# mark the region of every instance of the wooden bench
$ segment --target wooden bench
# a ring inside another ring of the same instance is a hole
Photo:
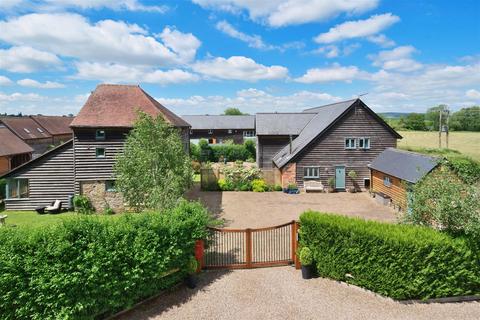
[[[322,182],[313,180],[308,180],[304,182],[304,188],[305,192],[312,191],[318,191],[322,192],[325,191],[325,188]]]

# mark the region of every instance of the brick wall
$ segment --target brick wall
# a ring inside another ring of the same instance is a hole
[[[284,166],[281,170],[281,175],[282,187],[285,188],[290,184],[296,184],[296,163],[288,163],[288,164]]]

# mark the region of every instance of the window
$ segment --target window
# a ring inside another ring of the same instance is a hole
[[[106,180],[105,183],[105,190],[108,192],[116,192],[115,180]]]
[[[251,130],[247,130],[249,131],[243,131],[243,135],[245,138],[250,137],[255,137],[255,131]]]
[[[319,178],[319,167],[304,167],[304,178]]]
[[[31,133],[29,129],[25,128],[23,128],[24,131],[29,134]]]
[[[363,149],[370,149],[370,138],[358,138],[358,148]]]
[[[8,199],[15,199],[28,198],[29,194],[28,181],[28,179],[12,179],[7,181],[7,193],[6,195]]]
[[[345,138],[345,149],[355,149],[356,147],[356,139],[354,138]]]
[[[96,130],[96,132],[95,139],[98,140],[105,140],[106,135],[105,130]]]
[[[228,129],[228,134],[232,134],[233,130],[232,132],[232,129]]]
[[[364,178],[364,188],[366,189],[370,189],[370,178]]]
[[[208,134],[213,134],[213,130],[209,129],[211,130],[208,130]]]
[[[105,148],[96,148],[96,158],[105,158]]]
[[[45,132],[40,128],[37,127],[37,131],[41,133]]]
[[[389,176],[384,176],[383,180],[383,184],[388,187],[391,187],[391,180]]]

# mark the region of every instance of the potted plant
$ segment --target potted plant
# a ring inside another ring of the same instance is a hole
[[[198,267],[198,263],[194,256],[191,256],[188,262],[187,267],[187,271],[188,273],[186,278],[185,279],[185,284],[186,284],[188,288],[192,289],[196,288],[197,284],[197,280],[195,275],[197,271]]]
[[[288,185],[286,189],[284,189],[285,194],[286,193],[291,194],[298,194],[299,192],[299,190],[296,184],[292,183],[288,184]]]
[[[311,250],[307,247],[302,247],[299,253],[299,259],[301,264],[302,278],[305,279],[310,279],[312,278],[314,273],[313,266],[313,255]]]
[[[352,186],[349,187],[348,190],[350,193],[354,193],[356,192],[355,183],[355,179],[357,178],[357,174],[356,171],[352,170],[351,169],[348,173],[348,177],[352,180]]]
[[[330,177],[327,182],[328,186],[328,192],[330,193],[335,192],[335,179],[332,177]]]

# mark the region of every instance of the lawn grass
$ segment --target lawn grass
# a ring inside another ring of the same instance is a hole
[[[453,149],[458,151],[465,155],[469,156],[475,160],[480,161],[480,132],[450,132],[449,137],[449,149]],[[398,141],[398,147],[403,149],[408,148],[438,148],[438,132],[410,131],[398,131],[404,138]],[[442,132],[442,147],[446,148],[445,138],[445,134]]]
[[[67,219],[82,216],[74,212],[66,212],[58,214],[39,214],[34,211],[2,211],[0,215],[7,215],[6,222],[6,226],[32,226],[36,227],[39,226],[43,226],[58,223]],[[96,214],[95,216],[104,218],[117,217],[122,214],[110,215],[100,215]]]

